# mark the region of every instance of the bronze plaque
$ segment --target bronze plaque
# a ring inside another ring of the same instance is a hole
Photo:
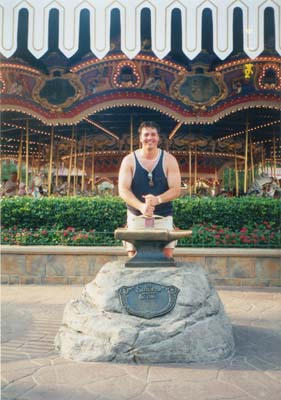
[[[148,319],[164,315],[171,311],[175,307],[177,296],[180,290],[174,286],[166,286],[150,282],[144,282],[131,286],[123,286],[118,289],[121,303],[125,308],[129,314]]]

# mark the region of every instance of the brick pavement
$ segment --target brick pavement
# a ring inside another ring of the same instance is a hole
[[[218,400],[228,399],[249,400],[256,399],[277,400],[281,399],[281,289],[218,289],[219,294],[232,321],[236,344],[236,353],[231,359],[206,365],[201,364],[165,365],[127,365],[104,363],[79,363],[64,359],[55,351],[53,343],[55,335],[61,323],[63,310],[67,301],[80,295],[83,286],[2,286],[2,400],[89,400]]]

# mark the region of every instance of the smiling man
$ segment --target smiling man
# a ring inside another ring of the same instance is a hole
[[[172,200],[176,199],[180,194],[180,190],[181,180],[179,167],[176,158],[169,153],[158,148],[160,128],[158,124],[150,121],[146,121],[141,124],[138,130],[141,148],[126,156],[122,161],[119,173],[119,194],[127,205],[127,225],[129,229],[145,229],[145,219],[154,217],[152,221],[154,228],[173,230],[173,217]],[[175,243],[170,243],[164,250],[166,257],[172,257]],[[126,246],[129,256],[134,256],[135,250],[131,244],[127,243]],[[137,218],[142,215],[145,218]]]

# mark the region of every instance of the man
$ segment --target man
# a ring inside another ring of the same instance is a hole
[[[123,200],[127,203],[127,226],[131,229],[143,229],[145,226],[145,218],[138,218],[138,216],[151,217],[154,215],[164,217],[159,219],[155,218],[154,227],[158,229],[173,229],[172,206],[171,201],[179,197],[180,193],[181,178],[178,163],[174,156],[158,148],[160,128],[158,124],[154,122],[148,121],[141,124],[138,131],[141,148],[126,156],[122,161],[119,173],[119,194]],[[174,243],[170,243],[164,250],[164,254],[168,257],[172,257],[173,253]],[[135,249],[129,243],[126,245],[130,258],[135,254]]]
[[[10,179],[6,182],[5,187],[5,196],[7,197],[11,197],[16,195],[17,193],[18,185],[17,178],[17,174],[16,172],[12,172],[10,175]]]

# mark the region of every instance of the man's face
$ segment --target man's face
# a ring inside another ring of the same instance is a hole
[[[157,129],[150,127],[143,127],[141,131],[140,137],[140,141],[142,145],[143,148],[149,148],[147,149],[155,148],[157,147],[160,139],[159,136]]]

